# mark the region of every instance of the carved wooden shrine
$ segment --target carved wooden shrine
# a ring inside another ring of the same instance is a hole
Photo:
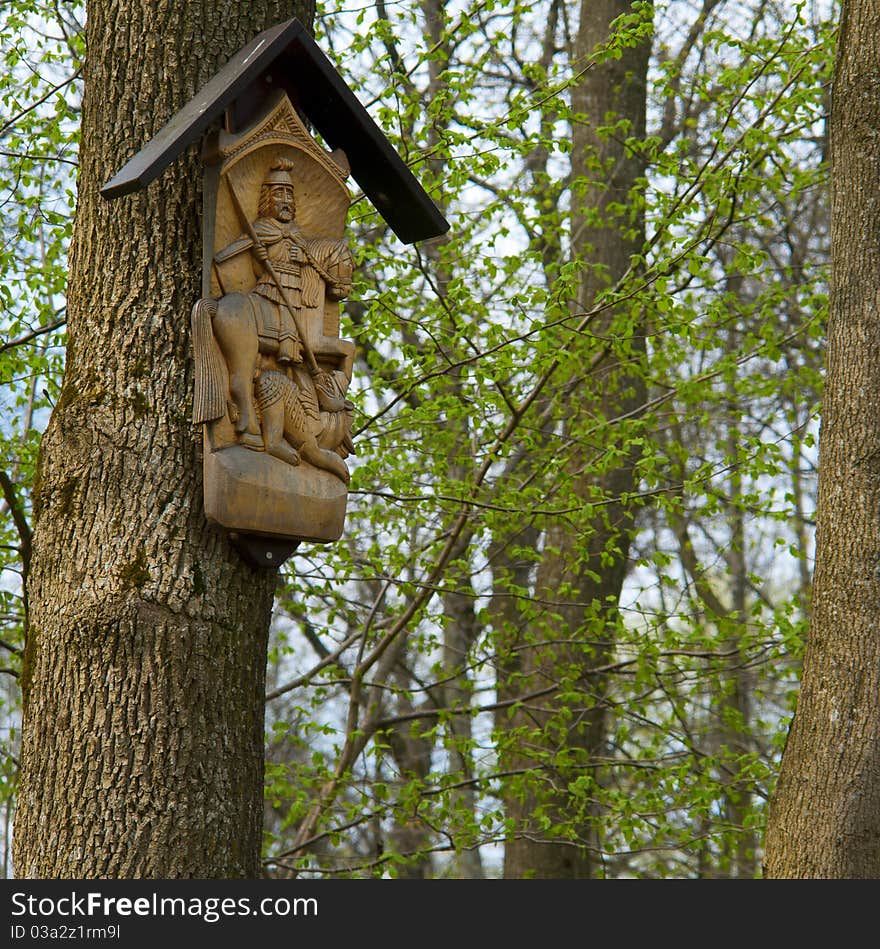
[[[146,186],[189,144],[202,136],[204,177],[202,298],[193,306],[191,321],[195,365],[194,422],[203,426],[205,514],[226,529],[244,555],[255,565],[277,566],[303,541],[332,542],[343,534],[349,476],[346,459],[352,452],[352,404],[346,397],[355,357],[355,344],[340,337],[340,303],[351,290],[352,256],[345,228],[351,196],[345,181],[351,173],[398,236],[408,243],[442,234],[449,225],[296,18],[262,33],[238,53],[101,191],[110,199]],[[318,144],[300,114],[318,130],[331,151]]]

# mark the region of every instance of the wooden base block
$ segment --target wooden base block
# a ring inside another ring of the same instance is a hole
[[[204,491],[206,515],[210,520],[239,535],[255,535],[278,541],[327,543],[338,540],[343,532],[347,498],[347,486],[335,475],[306,464],[292,466],[267,454],[235,444],[212,452],[206,451],[204,459]]]

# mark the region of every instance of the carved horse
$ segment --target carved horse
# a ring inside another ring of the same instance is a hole
[[[272,316],[271,303],[252,293],[230,293],[217,300],[207,298],[199,300],[191,311],[196,374],[194,423],[215,421],[228,412],[241,445],[269,453],[291,464],[298,464],[301,457],[316,467],[331,471],[348,484],[349,472],[342,459],[354,450],[350,437],[352,404],[344,396],[346,374],[314,368],[308,379],[302,369],[295,370],[298,383],[276,368],[263,369],[265,358],[282,366],[293,362],[294,354],[279,359],[280,340],[260,331]]]
[[[255,291],[227,293],[219,299],[213,316],[213,332],[228,367],[236,431],[243,444],[257,449],[261,447],[261,433],[255,410],[253,389],[260,356],[274,357],[280,365],[302,362],[301,350],[305,343],[300,337],[296,313],[302,313],[296,305],[307,300],[312,304],[308,317],[321,319],[324,293],[332,300],[338,300],[350,293],[351,257],[348,247],[338,241],[315,239],[305,242],[287,232],[287,243],[295,242],[300,268],[302,292],[298,290],[291,306],[268,259],[269,254],[252,226],[251,237],[243,237],[215,256],[217,264],[249,249],[265,271]],[[317,367],[312,354],[308,353],[313,374],[317,374]]]
[[[212,322],[213,335],[223,355],[228,371],[231,402],[231,414],[236,432],[243,445],[260,450],[264,447],[261,425],[257,415],[254,396],[254,386],[260,367],[260,354],[278,357],[280,340],[267,335],[261,335],[258,328],[276,316],[270,310],[271,304],[255,294],[230,293],[217,300]]]

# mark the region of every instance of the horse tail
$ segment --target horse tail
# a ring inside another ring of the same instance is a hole
[[[226,364],[213,333],[212,321],[217,312],[217,301],[210,298],[202,298],[194,305],[191,316],[192,335],[195,365],[195,376],[193,422],[197,424],[212,421],[224,415],[227,407],[228,382]]]

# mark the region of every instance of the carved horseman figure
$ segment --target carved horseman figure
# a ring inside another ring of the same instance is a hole
[[[242,444],[257,451],[268,447],[257,415],[253,388],[256,354],[274,358],[281,367],[301,363],[303,342],[297,323],[320,314],[325,293],[330,299],[339,300],[349,292],[352,267],[351,254],[345,241],[306,237],[295,222],[294,186],[290,173],[293,164],[281,158],[269,171],[260,189],[259,216],[246,234],[217,253],[214,259],[217,266],[246,251],[253,255],[257,283],[251,292],[226,294],[219,299],[213,321],[214,334],[228,365],[235,427]],[[324,411],[343,411],[343,406],[330,397],[339,380],[329,385],[320,370],[312,364],[319,401],[325,395]],[[243,339],[242,323],[254,326],[256,338]]]
[[[232,58],[99,192],[108,200],[143,188],[204,131],[211,129],[202,139],[203,185],[203,245],[201,297],[192,310],[194,369],[193,421],[202,426],[205,518],[228,531],[231,541],[257,566],[283,562],[301,541],[329,542],[342,536],[347,498],[347,469],[338,467],[351,450],[351,409],[344,396],[352,377],[355,343],[340,337],[339,300],[350,292],[351,256],[341,243],[352,198],[345,183],[351,172],[400,240],[409,244],[443,234],[450,226],[295,17],[262,32]],[[298,208],[275,197],[294,183]],[[312,122],[331,149],[324,148],[308,130]],[[261,265],[254,279],[253,258]]]
[[[339,337],[339,301],[350,293],[353,261],[343,227],[350,199],[344,180],[349,168],[345,154],[323,151],[308,134],[286,97],[281,95],[252,126],[239,133],[221,132],[206,176],[206,234],[202,297],[192,309],[192,323],[195,363],[194,422],[204,424],[205,511],[208,518],[235,532],[235,537],[326,540],[341,536],[350,476],[345,460],[354,450],[351,436],[353,405],[345,396],[352,376],[355,344]]]
[[[256,322],[261,351],[269,352],[276,351],[279,363],[301,362],[301,344],[292,315],[285,305],[282,293],[299,309],[305,299],[311,308],[318,305],[317,275],[309,268],[304,268],[304,242],[300,229],[294,222],[295,209],[293,183],[289,171],[292,163],[282,160],[270,169],[261,187],[258,218],[252,226],[259,242],[256,246],[250,236],[244,236],[215,255],[215,263],[220,264],[245,251],[253,251],[255,262],[270,259],[279,279],[280,287],[266,270],[257,269],[258,282],[252,292],[262,299],[254,301]],[[305,279],[309,291],[303,295],[304,270],[308,271]]]

